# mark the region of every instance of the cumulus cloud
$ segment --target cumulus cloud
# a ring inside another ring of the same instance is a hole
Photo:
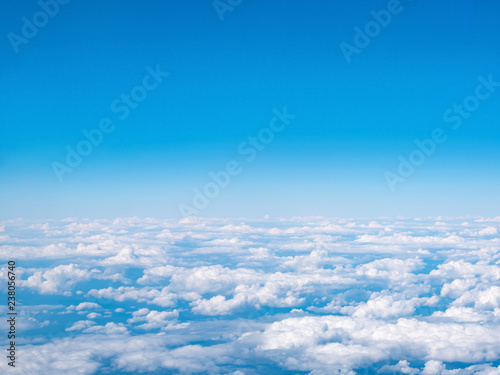
[[[168,311],[149,311],[149,309],[142,309],[133,313],[133,318],[126,320],[130,324],[134,324],[139,322],[143,323],[135,327],[146,330],[149,330],[157,328],[168,327],[168,324],[176,321],[179,316],[178,310]]]
[[[500,348],[500,242],[498,236],[499,218],[339,219],[293,217],[278,219],[245,220],[192,218],[177,220],[129,218],[110,220],[72,219],[34,223],[19,221],[0,222],[0,232],[9,238],[8,245],[0,245],[0,258],[9,259],[14,250],[18,256],[18,286],[30,294],[24,294],[25,304],[32,296],[45,305],[23,305],[19,318],[25,335],[18,351],[32,361],[19,364],[21,373],[38,375],[72,373],[91,374],[109,371],[141,373],[209,373],[247,374],[300,372],[316,375],[370,373],[443,374],[499,374]],[[0,370],[7,372],[6,364],[0,361]],[[41,266],[26,266],[32,260]]]
[[[70,289],[79,282],[89,280],[100,271],[83,269],[74,264],[70,264],[68,265],[61,265],[46,271],[37,271],[25,280],[20,280],[18,285],[25,287],[38,290],[42,294],[60,294],[71,295]]]
[[[109,335],[114,334],[122,334],[127,332],[128,331],[126,327],[121,323],[115,324],[114,322],[110,322],[103,326],[95,325],[97,326],[91,326],[88,328],[86,328],[82,331],[85,333],[97,333]]]
[[[87,320],[82,320],[74,323],[71,327],[67,328],[66,327],[66,331],[71,331],[82,330],[86,328],[88,328],[97,323],[93,322],[95,321]]]
[[[83,302],[77,305],[78,306],[71,305],[66,308],[66,310],[71,311],[75,310],[78,311],[85,310],[98,309],[102,307],[98,304],[93,302]]]
[[[420,306],[423,302],[421,298],[403,299],[405,298],[399,299],[397,295],[381,295],[378,293],[374,293],[366,303],[359,304],[353,311],[351,315],[355,317],[384,318],[384,319],[412,315],[415,311],[416,307]]]

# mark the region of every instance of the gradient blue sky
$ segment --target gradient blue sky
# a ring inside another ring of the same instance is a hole
[[[205,216],[293,216],[297,215],[356,216],[499,215],[500,87],[457,131],[448,130],[449,138],[393,194],[388,188],[383,172],[397,170],[399,154],[406,156],[415,148],[413,139],[429,137],[434,127],[450,128],[441,118],[447,109],[475,92],[479,74],[500,81],[500,2],[491,0],[427,1],[400,1],[404,8],[377,37],[347,64],[338,43],[353,41],[355,26],[363,27],[372,18],[369,11],[387,8],[387,1],[244,1],[220,21],[211,1],[71,1],[15,54],[7,37],[9,32],[20,34],[23,16],[31,19],[40,8],[36,1],[4,1],[0,7],[2,91],[0,154],[0,218],[36,218],[144,216],[179,218],[178,203],[191,203],[193,189],[209,181],[208,172],[221,170],[230,159],[242,160],[243,171],[200,215]],[[125,121],[116,120],[116,129],[60,184],[50,164],[65,159],[67,145],[74,147],[82,138],[82,130],[96,129],[102,117],[118,118],[110,109],[111,102],[141,82],[147,66],[158,65],[171,74]],[[237,154],[237,145],[269,124],[274,108],[284,108],[298,117],[250,164]]]

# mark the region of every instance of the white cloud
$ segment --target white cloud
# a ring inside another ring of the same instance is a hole
[[[465,293],[459,298],[453,302],[453,306],[466,306],[470,304],[473,304],[475,308],[480,310],[485,309],[492,309],[500,307],[500,286],[492,286],[484,290],[481,290],[477,288],[474,289]]]
[[[495,227],[490,227],[492,226],[485,228],[480,230],[478,233],[479,236],[493,236],[498,234],[497,228]]]
[[[93,322],[95,321],[87,320],[82,320],[74,323],[71,327],[67,328],[66,327],[66,331],[69,331],[82,330],[86,328],[88,328],[97,323]]]
[[[169,292],[167,288],[163,288],[160,290],[150,287],[141,288],[120,286],[119,288],[114,288],[110,287],[103,289],[92,289],[86,295],[98,298],[111,299],[120,302],[131,300],[143,303],[144,302],[158,305],[163,307],[167,307],[175,305],[176,295]]]
[[[98,304],[93,302],[83,302],[77,305],[78,306],[71,305],[67,307],[67,310],[71,311],[74,310],[79,311],[84,310],[99,309],[102,307]]]
[[[499,219],[484,218],[354,219],[297,218],[248,220],[191,218],[178,221],[136,218],[109,220],[72,219],[31,224],[21,221],[1,222],[10,245],[0,245],[0,255],[8,260],[14,250],[20,262],[16,270],[20,288],[26,291],[25,299],[50,295],[43,306],[24,305],[19,313],[26,343],[19,347],[20,354],[34,360],[20,365],[20,372],[29,375],[80,373],[93,374],[109,369],[139,373],[155,372],[256,374],[274,371],[306,372],[312,375],[351,374],[358,372],[444,374],[499,373],[492,364],[500,360],[500,240],[497,235]],[[66,338],[54,336],[62,316],[66,325]],[[43,265],[23,269],[28,260]],[[6,365],[0,361],[0,369],[6,373]],[[1,306],[0,313],[5,315],[7,307]]]
[[[138,311],[133,313],[133,318],[126,320],[130,324],[134,324],[140,322],[145,322],[137,326],[136,328],[147,330],[158,328],[163,328],[167,327],[169,323],[175,322],[179,316],[178,310],[168,311],[150,311],[147,309],[142,309]]]
[[[368,302],[358,305],[352,314],[353,317],[384,318],[384,319],[412,315],[417,307],[419,307],[424,301],[418,298],[406,299],[398,299],[398,296],[392,295],[381,295],[378,293],[374,293]]]
[[[406,360],[402,360],[397,363],[398,364],[392,365],[385,365],[379,370],[376,372],[382,374],[386,373],[391,374],[397,373],[404,374],[417,374],[421,372],[418,369],[410,367],[409,362]]]
[[[82,281],[86,281],[90,279],[98,273],[98,271],[96,271],[78,268],[78,266],[74,264],[67,265],[61,265],[46,271],[37,271],[25,280],[21,280],[17,283],[21,286],[39,290],[41,294],[60,294],[71,295],[70,289],[77,283]]]
[[[127,332],[128,331],[126,327],[121,323],[115,324],[114,322],[110,322],[103,326],[96,325],[98,326],[92,326],[83,330],[84,333],[96,333],[108,335],[115,334],[122,334]]]

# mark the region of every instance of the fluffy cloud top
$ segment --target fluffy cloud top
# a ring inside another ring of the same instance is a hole
[[[26,223],[21,220],[0,222],[0,233],[9,239],[0,248],[0,257],[7,261],[15,250],[17,258],[18,287],[22,290],[25,306],[19,307],[24,339],[19,345],[18,372],[25,374],[91,374],[108,372],[233,374],[290,373],[302,372],[317,375],[369,373],[438,374],[500,374],[500,246],[498,218],[438,218],[362,220],[313,218],[234,220],[191,218],[174,221],[132,218],[111,221],[73,220]],[[28,306],[30,298],[47,300],[43,305]],[[7,374],[10,369],[0,360],[0,369]]]

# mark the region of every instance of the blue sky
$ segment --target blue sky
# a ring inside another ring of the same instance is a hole
[[[35,2],[7,2],[1,6],[1,68],[4,73],[0,147],[0,216],[5,219],[19,217],[36,218],[144,216],[180,218],[179,203],[192,204],[193,188],[201,189],[210,181],[209,172],[223,170],[229,160],[237,160],[243,170],[199,214],[203,216],[281,216],[312,215],[337,216],[430,215],[496,215],[500,206],[498,198],[500,142],[498,121],[500,90],[492,92],[456,131],[443,120],[443,112],[475,93],[479,76],[500,81],[500,27],[496,22],[500,7],[496,1],[456,1],[451,8],[446,1],[400,1],[401,11],[348,63],[339,46],[343,42],[353,44],[356,26],[362,29],[374,18],[369,12],[387,9],[388,1],[249,2],[244,0],[220,19],[211,1],[148,2],[116,1],[70,1],[15,53],[8,33],[22,34],[23,17],[31,21],[41,6]],[[444,129],[448,138],[391,193],[383,173],[397,171],[399,154],[406,158],[415,148],[414,140],[428,138],[436,127]],[[102,118],[111,118],[116,128],[60,182],[51,164],[65,161],[68,146],[75,148],[84,138],[81,131],[97,128]],[[110,109],[112,102],[141,83],[151,66],[170,73],[123,121]],[[239,145],[268,125],[276,107],[297,115],[250,163],[238,151]]]

